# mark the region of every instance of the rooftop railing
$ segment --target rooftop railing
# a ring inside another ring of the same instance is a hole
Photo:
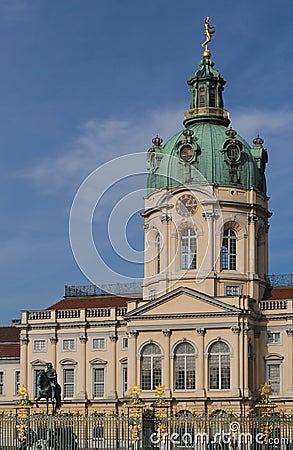
[[[131,296],[138,295],[140,296],[142,293],[142,280],[137,282],[127,283],[121,283],[101,284],[100,286],[92,285],[75,286],[75,285],[70,286],[65,284],[65,297],[80,297],[97,296],[113,294],[116,295],[127,295]]]
[[[286,287],[293,286],[293,272],[292,272],[288,274],[275,274],[269,275],[268,280],[269,278],[270,285],[274,287]]]

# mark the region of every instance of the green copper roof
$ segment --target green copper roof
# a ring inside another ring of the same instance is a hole
[[[158,136],[153,139],[153,144],[148,153],[148,192],[163,188],[170,188],[186,184],[211,184],[242,187],[247,188],[254,188],[266,193],[265,170],[267,159],[267,153],[261,138],[255,138],[253,148],[235,131],[228,127],[230,121],[228,112],[223,109],[223,100],[222,93],[224,89],[225,80],[218,71],[214,70],[214,64],[209,55],[200,62],[200,69],[192,75],[188,82],[191,93],[190,109],[185,112],[184,119],[185,128],[170,139],[162,147],[162,140]]]

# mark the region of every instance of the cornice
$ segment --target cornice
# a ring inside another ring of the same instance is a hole
[[[241,316],[241,311],[239,312],[222,312],[216,313],[218,312],[204,313],[191,313],[183,314],[185,313],[171,314],[167,314],[140,316],[131,316],[128,321],[132,321],[139,320],[141,321],[146,320],[155,320],[178,319],[183,319],[181,318],[188,319],[198,318],[219,317],[237,317]]]

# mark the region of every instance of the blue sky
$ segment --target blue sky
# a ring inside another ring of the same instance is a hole
[[[197,68],[202,49],[204,18],[209,15],[217,30],[210,47],[216,65],[227,81],[225,92],[225,106],[231,113],[232,125],[249,143],[259,132],[270,152],[267,173],[272,216],[270,232],[270,273],[286,273],[292,271],[292,207],[293,187],[292,166],[293,154],[292,147],[293,99],[292,84],[293,59],[292,32],[293,7],[289,1],[268,2],[247,0],[238,2],[213,0],[207,2],[164,0],[124,0],[0,0],[0,51],[1,59],[0,82],[1,215],[0,230],[1,247],[0,258],[1,279],[0,292],[2,307],[0,324],[9,324],[10,319],[20,317],[20,310],[44,308],[61,298],[65,284],[88,284],[73,258],[69,240],[68,225],[70,210],[76,191],[87,175],[107,161],[125,154],[146,151],[157,132],[166,140],[182,128],[183,111],[189,107],[189,93],[186,81]],[[129,188],[138,189],[142,184],[143,177],[111,188],[103,198],[94,219],[100,226],[96,238],[107,259],[113,262],[114,268],[138,277],[142,274],[142,264],[123,265],[118,258],[112,257],[106,242],[101,237],[107,229],[101,218],[117,201],[117,191],[126,195]],[[140,219],[131,218],[126,231],[130,244],[141,252],[142,230]]]

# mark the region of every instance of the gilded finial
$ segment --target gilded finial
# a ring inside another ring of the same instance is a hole
[[[209,25],[210,17],[206,17],[204,27],[205,25],[205,29],[204,33],[206,37],[206,39],[202,44],[203,49],[204,47],[203,57],[206,58],[210,58],[211,54],[210,50],[208,48],[208,44],[211,40],[212,35],[215,33],[216,29],[216,27],[215,26],[211,26]]]
[[[165,390],[165,386],[163,385],[157,385],[155,388],[155,395],[159,397],[160,397],[164,396]]]
[[[141,391],[140,386],[136,385],[131,385],[129,389],[130,395],[132,398],[138,398],[140,395]]]

